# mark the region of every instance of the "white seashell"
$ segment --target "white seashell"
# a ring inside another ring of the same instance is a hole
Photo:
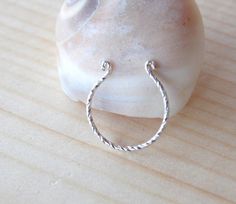
[[[162,117],[163,109],[162,98],[156,86],[146,73],[144,69],[145,62],[148,60],[156,60],[159,64],[158,77],[162,81],[169,96],[171,116],[177,113],[186,105],[192,93],[199,75],[200,70],[200,66],[203,60],[204,48],[204,33],[201,16],[194,0],[102,0],[67,0],[63,5],[58,19],[57,28],[57,44],[59,52],[59,70],[62,87],[65,92],[72,100],[86,102],[87,95],[95,82],[104,74],[100,69],[100,63],[104,60],[110,60],[113,64],[113,73],[96,94],[94,104],[94,108],[128,116],[153,118],[158,117]]]

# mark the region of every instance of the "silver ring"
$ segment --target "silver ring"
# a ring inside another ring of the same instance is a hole
[[[132,146],[122,146],[115,144],[102,135],[98,129],[94,121],[92,114],[92,102],[94,95],[96,91],[99,87],[108,77],[112,72],[112,66],[110,62],[106,61],[104,61],[101,66],[101,69],[106,72],[105,73],[103,77],[94,85],[89,94],[87,100],[86,108],[87,118],[90,125],[94,134],[106,145],[116,150],[128,152],[144,149],[145,148],[156,142],[164,130],[167,124],[169,116],[169,102],[168,97],[163,85],[159,79],[158,79],[154,73],[154,70],[158,69],[157,68],[157,64],[153,61],[147,61],[145,65],[145,69],[147,73],[154,82],[159,89],[163,100],[164,108],[164,114],[161,125],[156,133],[152,138],[145,142],[144,143]]]

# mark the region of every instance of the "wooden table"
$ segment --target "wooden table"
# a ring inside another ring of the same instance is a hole
[[[236,0],[230,0],[197,0],[204,18],[206,33],[206,58],[200,78],[192,98],[184,110],[172,119],[163,137],[153,147],[137,153],[127,154],[111,151],[98,142],[91,132],[85,116],[85,108],[84,104],[71,102],[61,90],[57,74],[56,55],[54,36],[55,19],[63,0],[52,1],[42,0],[0,0],[0,162],[0,204],[38,204],[133,203],[158,203],[162,204],[171,203],[201,204],[236,203],[236,23]],[[130,142],[137,142],[145,136],[149,136],[155,132],[158,120],[128,118],[96,111],[96,120],[104,133],[115,135],[112,139]]]

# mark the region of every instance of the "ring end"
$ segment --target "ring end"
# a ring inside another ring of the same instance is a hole
[[[147,61],[145,65],[146,69],[151,69],[152,71],[157,70],[158,66],[158,65],[154,60],[151,60]]]
[[[110,62],[108,61],[103,61],[101,65],[101,69],[102,71],[106,71],[111,72],[112,70],[112,66]]]

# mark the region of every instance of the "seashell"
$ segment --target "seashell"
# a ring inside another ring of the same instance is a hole
[[[88,94],[94,83],[104,74],[100,69],[100,63],[104,60],[108,60],[112,62],[114,69],[112,75],[101,87],[96,94],[96,100],[93,105],[95,109],[116,113],[128,116],[153,118],[162,117],[163,109],[162,98],[157,88],[147,75],[144,69],[145,62],[148,60],[154,60],[158,62],[159,66],[157,74],[164,85],[169,97],[171,115],[178,113],[187,103],[193,91],[200,72],[200,66],[203,60],[204,50],[204,31],[201,16],[197,6],[194,0],[111,0],[66,0],[63,5],[57,21],[56,37],[59,54],[58,62],[59,74],[63,90],[72,100],[86,102]]]

